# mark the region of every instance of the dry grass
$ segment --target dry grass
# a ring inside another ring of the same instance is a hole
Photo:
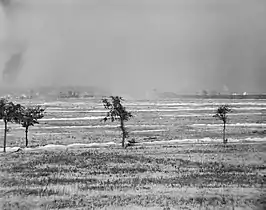
[[[206,144],[197,144],[171,145],[160,147],[135,147],[125,150],[118,148],[112,149],[86,149],[38,153],[36,152],[23,152],[1,155],[1,209],[108,209],[253,209],[265,205],[262,196],[265,192],[265,158],[266,144],[229,144],[226,148],[222,145]]]
[[[231,138],[244,139],[248,137],[265,137],[265,127],[228,127],[229,144],[225,147],[219,143],[195,144],[184,144],[146,145],[129,148],[125,150],[117,147],[96,149],[77,149],[71,148],[67,149],[44,151],[21,151],[16,153],[0,154],[0,210],[39,209],[69,209],[73,210],[86,209],[208,209],[236,209],[266,209],[266,192],[265,188],[266,160],[266,143],[241,143],[235,144],[230,142]],[[218,123],[211,115],[213,110],[193,110],[195,111],[157,112],[132,112],[136,116],[127,124],[131,137],[140,142],[179,139],[221,138],[221,127],[193,127],[192,124],[198,123],[205,124]],[[50,144],[97,143],[114,141],[120,142],[119,130],[115,128],[85,128],[80,126],[89,126],[105,125],[99,120],[57,120],[45,122],[30,129],[30,146],[33,147]],[[63,104],[51,104],[50,108],[73,109],[78,112],[47,112],[46,117],[48,118],[100,116],[104,113],[85,113],[80,112],[102,107],[99,101],[75,101],[70,100]],[[242,115],[235,115],[230,117],[230,123],[244,122],[249,123],[265,123],[262,110],[239,110],[235,106],[234,113],[242,113]],[[8,135],[7,146],[24,146],[24,131],[17,129],[15,125],[10,125],[11,131]],[[150,125],[155,129],[166,129],[161,132],[130,132],[138,130],[148,130]],[[154,109],[151,105],[139,106],[128,107],[138,109]],[[213,107],[212,103],[201,107]],[[181,117],[188,114],[193,114],[194,116]],[[251,104],[238,106],[251,107]],[[73,129],[66,126],[78,126]],[[193,101],[183,101],[193,104]],[[77,106],[76,102],[83,102]],[[261,111],[261,115],[254,114]],[[254,100],[252,105],[257,106]]]

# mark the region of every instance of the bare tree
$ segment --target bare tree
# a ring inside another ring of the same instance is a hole
[[[116,96],[112,96],[110,97],[111,101],[107,100],[109,99],[104,99],[102,100],[104,107],[104,108],[109,110],[106,116],[103,120],[106,121],[109,119],[113,122],[116,120],[120,122],[120,126],[122,133],[122,146],[124,149],[125,145],[125,140],[128,136],[129,135],[128,132],[125,127],[125,121],[128,121],[133,115],[132,116],[131,112],[126,111],[126,108],[120,103],[123,101],[122,97]]]
[[[227,105],[221,105],[216,111],[215,115],[212,117],[215,117],[222,121],[223,121],[223,143],[226,144],[228,140],[225,136],[226,136],[226,125],[228,121],[228,113],[232,112],[232,110],[230,106],[226,104]]]
[[[39,124],[38,120],[44,117],[44,113],[45,109],[40,106],[30,106],[28,107],[24,107],[26,108],[22,109],[20,117],[20,122],[23,128],[24,126],[25,130],[25,138],[26,142],[25,146],[28,147],[28,131],[30,126],[34,126],[34,124]]]
[[[14,123],[19,123],[19,115],[23,107],[20,104],[16,104],[16,106],[13,102],[9,102],[7,99],[1,98],[0,101],[0,119],[2,119],[4,123],[4,146],[3,151],[6,152],[6,144],[8,128],[8,124],[9,122]]]

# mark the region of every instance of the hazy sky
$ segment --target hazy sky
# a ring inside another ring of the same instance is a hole
[[[30,86],[44,84],[84,84],[101,86],[116,91],[122,88],[126,94],[140,94],[146,90],[156,88],[160,90],[178,92],[195,92],[202,89],[215,90],[221,91],[225,85],[232,91],[266,92],[266,0],[137,0],[15,0],[11,1],[1,0],[6,5],[0,7],[0,70],[3,71],[5,64],[13,54],[23,51],[23,65],[16,84]]]

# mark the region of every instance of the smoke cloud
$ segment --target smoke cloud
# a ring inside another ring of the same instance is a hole
[[[22,53],[21,59],[23,63],[16,77],[16,82],[12,85],[33,87],[41,85],[86,85],[102,87],[114,92],[119,92],[134,95],[143,95],[147,90],[156,89],[164,91],[183,92],[195,92],[202,89],[222,91],[225,85],[231,92],[266,92],[265,80],[266,76],[266,2],[262,0],[226,0],[222,1],[204,0],[199,1],[193,0],[115,0],[111,1],[101,0],[1,0],[0,13],[0,76],[6,69],[6,64],[16,53]]]
[[[22,66],[22,60],[23,52],[19,52],[11,56],[10,60],[7,61],[5,65],[5,67],[3,73],[3,80],[7,82],[15,82],[16,80],[17,74],[21,73],[19,72]]]

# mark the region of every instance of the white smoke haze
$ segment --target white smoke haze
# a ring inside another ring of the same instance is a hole
[[[266,92],[266,64],[265,60],[266,52],[266,2],[261,0],[228,0],[220,1],[204,0],[200,1],[192,0],[137,0],[133,1],[127,0],[35,0],[3,0],[0,9],[0,76],[5,64],[13,54],[25,50],[23,54],[23,64],[15,84],[19,86],[32,87],[42,85],[81,85],[100,86],[114,92],[136,95],[140,95],[147,90],[157,88],[164,91],[185,92],[195,92],[201,89],[215,89],[221,92],[225,83],[229,91]]]
[[[83,17],[85,13],[76,7],[82,7],[78,2],[74,8],[71,1],[52,1],[30,0],[16,1],[20,4],[13,11],[13,12],[6,21],[7,23],[4,32],[8,35],[1,35],[5,38],[1,43],[5,45],[7,57],[15,51],[20,51],[22,46],[26,46],[27,50],[23,57],[23,67],[16,84],[29,86],[42,85],[90,84],[95,85],[100,84],[106,86],[109,80],[108,75],[108,66],[104,67],[106,62],[105,55],[103,48],[104,43],[100,40],[90,39],[90,34],[95,32],[88,30],[91,27],[86,26],[87,18]],[[99,33],[99,38],[102,36]]]

